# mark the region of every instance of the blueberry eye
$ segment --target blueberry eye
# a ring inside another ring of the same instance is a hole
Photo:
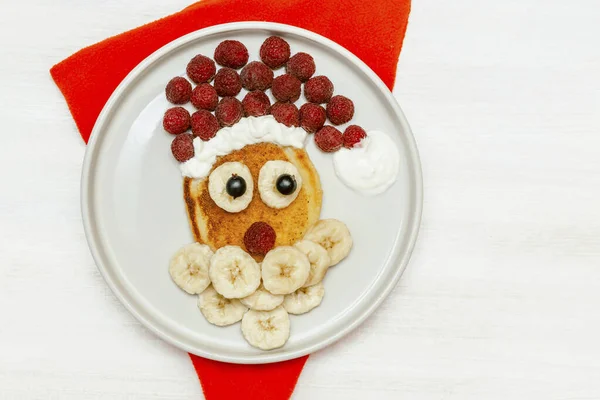
[[[247,186],[246,185],[246,181],[240,176],[235,174],[230,178],[229,178],[226,184],[226,189],[227,193],[235,199],[236,198],[243,196],[246,191]]]
[[[257,185],[262,202],[269,207],[276,209],[282,209],[288,207],[298,196],[302,189],[302,177],[295,165],[287,161],[279,160],[270,160],[263,165],[259,173]]]
[[[254,187],[253,178],[251,172],[247,166],[239,162],[226,162],[212,170],[208,178],[208,190],[211,198],[218,207],[229,213],[237,213],[246,209],[252,201]]]
[[[276,181],[276,187],[279,192],[284,195],[289,195],[295,192],[297,185],[296,181],[294,177],[288,174],[281,174]]]

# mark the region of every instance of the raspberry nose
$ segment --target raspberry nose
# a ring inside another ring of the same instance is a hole
[[[246,231],[244,237],[244,244],[248,252],[252,254],[264,255],[270,251],[274,247],[276,239],[276,234],[274,229],[267,223],[262,221],[253,223]]]

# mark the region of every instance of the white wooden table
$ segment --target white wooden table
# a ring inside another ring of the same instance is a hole
[[[396,93],[416,135],[422,158],[425,182],[425,206],[421,235],[411,263],[397,288],[374,316],[347,338],[310,358],[296,389],[296,399],[513,399],[576,400],[600,399],[600,44],[600,7],[596,0],[507,0],[495,2],[476,0],[415,0],[399,68]],[[187,355],[156,338],[131,317],[112,295],[99,274],[88,251],[80,219],[79,196],[80,167],[85,150],[61,96],[47,72],[52,65],[83,46],[183,8],[190,0],[94,0],[0,0],[0,399],[199,399],[202,393]]]

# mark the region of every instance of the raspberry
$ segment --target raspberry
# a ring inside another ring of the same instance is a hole
[[[341,95],[337,95],[332,97],[330,101],[327,105],[327,116],[332,124],[339,125],[347,122],[351,120],[354,114],[354,106],[353,102],[349,99]]]
[[[254,91],[246,94],[246,95],[242,101],[242,104],[245,116],[261,116],[265,115],[269,113],[270,105],[270,101],[268,97],[264,92],[260,91]]]
[[[281,123],[289,127],[294,126],[299,126],[299,115],[298,108],[292,103],[288,103],[276,102],[271,108],[271,113],[277,122]]]
[[[323,126],[326,120],[326,113],[325,109],[321,106],[317,104],[311,103],[306,103],[301,106],[299,111],[300,125],[303,128],[309,133],[314,133]]]
[[[225,40],[218,45],[215,50],[214,58],[217,63],[223,66],[237,69],[243,67],[247,62],[249,58],[248,50],[241,42],[234,40]]]
[[[210,112],[206,110],[199,110],[192,114],[191,119],[191,123],[192,131],[194,135],[200,137],[203,141],[207,141],[214,137],[219,128],[219,124],[216,117]]]
[[[176,160],[180,162],[184,162],[194,157],[193,136],[190,134],[178,134],[174,139],[171,144],[171,150],[173,155]]]
[[[244,244],[248,253],[254,254],[265,255],[275,246],[276,236],[275,230],[267,223],[263,222],[254,222],[247,230],[244,236]]]
[[[190,100],[190,96],[192,92],[192,88],[190,82],[186,79],[182,77],[175,77],[169,81],[167,85],[165,90],[168,101],[174,104],[185,104]]]
[[[238,73],[233,69],[226,67],[219,70],[215,76],[214,86],[218,95],[222,97],[236,96],[240,92],[242,87],[240,77]]]
[[[207,57],[202,55],[196,55],[188,64],[186,70],[188,77],[194,82],[198,84],[208,82],[212,79],[216,71],[216,67],[214,61]]]
[[[315,142],[320,149],[325,152],[334,152],[340,149],[342,145],[343,141],[343,135],[339,130],[332,126],[326,125],[317,131],[314,136]]]
[[[284,39],[275,36],[271,36],[264,41],[260,48],[260,58],[266,65],[273,69],[283,66],[288,60],[290,56],[290,46]]]
[[[179,134],[185,132],[190,126],[190,114],[185,108],[181,107],[175,107],[166,111],[163,118],[163,127],[168,133],[173,134]]]
[[[286,66],[286,72],[293,75],[297,77],[300,81],[305,82],[315,73],[316,68],[315,63],[313,57],[306,53],[300,52],[290,58]]]
[[[326,103],[330,100],[333,93],[334,88],[332,83],[327,77],[323,76],[317,76],[310,79],[305,83],[304,90],[305,96],[308,101],[312,103]]]
[[[192,92],[191,99],[192,104],[198,109],[203,109],[213,111],[216,107],[218,103],[218,96],[216,91],[213,86],[207,83],[202,83],[194,88]]]
[[[261,62],[257,61],[253,61],[246,65],[241,72],[241,78],[242,86],[249,91],[257,90],[261,90],[263,91],[271,87],[274,75],[272,70],[268,66]]]
[[[294,76],[290,74],[285,74],[275,78],[273,81],[271,90],[274,97],[279,101],[284,102],[288,101],[295,102],[300,97],[301,87],[301,83],[299,79]]]
[[[231,126],[238,122],[242,118],[243,114],[243,109],[242,105],[240,101],[234,97],[224,97],[219,103],[216,108],[215,113],[216,117],[219,122],[221,126]]]
[[[352,148],[362,140],[366,137],[366,133],[364,129],[357,125],[350,125],[345,129],[343,136],[343,146],[346,148]]]

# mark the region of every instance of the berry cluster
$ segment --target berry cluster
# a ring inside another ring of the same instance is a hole
[[[260,60],[248,63],[249,53],[244,44],[235,40],[225,40],[218,45],[214,53],[214,60],[202,55],[195,56],[188,64],[186,70],[188,79],[178,76],[169,81],[165,89],[167,100],[176,106],[167,110],[163,119],[163,128],[169,133],[175,135],[171,148],[174,157],[180,162],[185,162],[194,156],[193,138],[198,137],[205,141],[212,139],[221,127],[232,126],[245,116],[261,116],[270,114],[279,122],[287,126],[300,126],[309,133],[314,133],[315,142],[322,151],[334,152],[342,147],[351,148],[367,136],[363,128],[350,124],[343,133],[333,126],[348,123],[354,115],[354,103],[346,97],[334,94],[334,84],[325,76],[313,76],[317,70],[313,57],[300,51],[291,57],[290,45],[281,37],[271,36],[265,40],[260,49]],[[294,102],[300,98],[303,86],[307,102],[298,109]],[[198,110],[191,114],[181,106],[189,102]],[[275,78],[273,70],[285,66],[285,73]],[[265,92],[269,88],[276,101],[273,105]],[[242,101],[235,98],[244,88],[247,92]],[[324,125],[327,120],[333,125]],[[194,88],[189,80],[196,84]]]

